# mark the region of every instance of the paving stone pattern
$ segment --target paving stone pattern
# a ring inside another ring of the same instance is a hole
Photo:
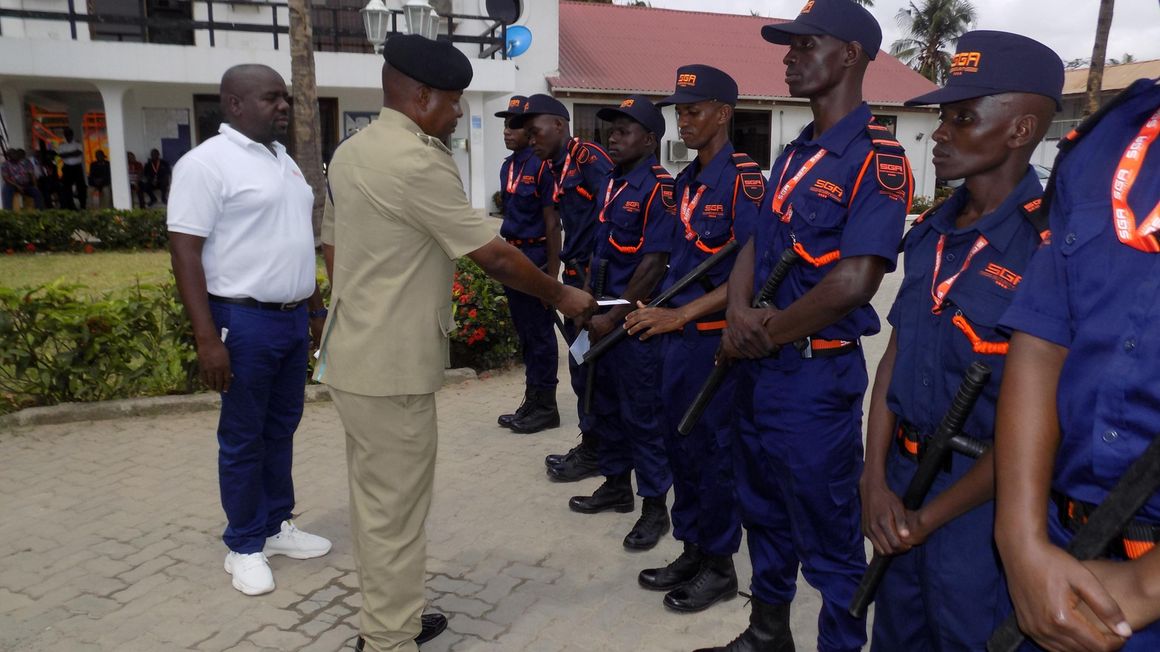
[[[351,551],[343,434],[332,403],[309,403],[296,438],[297,524],[334,540],[332,553],[316,560],[271,559],[278,589],[265,596],[247,597],[232,589],[222,566],[225,549],[219,538],[223,523],[216,482],[215,411],[14,428],[0,434],[0,645],[0,650],[25,652],[283,650],[330,652],[353,648],[360,599]],[[638,514],[579,515],[566,509],[569,496],[594,491],[600,479],[557,485],[546,480],[541,458],[577,443],[573,426],[524,437],[493,425],[496,414],[514,407],[523,390],[521,368],[444,388],[438,395],[440,437],[434,506],[429,521],[428,594],[432,607],[449,616],[449,630],[424,647],[424,652],[525,650],[546,652],[686,650],[729,641],[747,625],[748,607],[742,596],[694,616],[664,611],[660,594],[640,590],[634,577],[641,568],[667,563],[681,551],[670,536],[651,552],[627,552],[620,543]],[[793,622],[799,649],[811,649],[816,635],[817,593],[800,581]],[[744,547],[736,559],[742,587],[748,584],[750,568]],[[575,406],[560,388],[564,424],[575,424]],[[866,344],[872,373],[884,341],[880,336]],[[892,298],[898,280],[895,273],[882,291]]]

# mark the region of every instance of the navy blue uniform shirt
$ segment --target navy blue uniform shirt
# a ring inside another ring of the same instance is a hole
[[[748,235],[737,230],[741,224],[756,224],[759,203],[748,196],[739,183],[739,171],[734,162],[735,149],[731,143],[727,143],[703,169],[696,159],[677,175],[674,193],[678,211],[673,225],[669,274],[661,287],[667,289],[721,247],[736,238],[744,244]],[[706,276],[705,283],[694,283],[673,298],[669,306],[680,307],[706,294],[707,286],[716,287],[727,281],[736,255],[717,264]],[[680,212],[683,204],[689,214],[683,217]],[[760,168],[755,168],[756,174],[760,175]]]
[[[543,214],[543,207],[553,205],[553,177],[547,164],[533,154],[529,146],[507,157],[501,167],[500,174],[503,217],[500,233],[505,239],[538,239],[546,236]]]
[[[625,174],[619,167],[613,169],[599,190],[598,233],[595,249],[595,260],[608,260],[603,294],[614,297],[622,296],[640,261],[645,254],[670,251],[669,235],[675,215],[672,193],[671,176],[664,172],[664,184],[652,167],[658,165],[657,159],[651,155]]]
[[[1057,186],[1049,208],[1051,241],[1034,256],[1014,302],[1000,322],[1005,326],[1068,348],[1057,394],[1061,442],[1054,469],[1053,488],[1077,500],[1099,504],[1149,442],[1160,434],[1160,268],[1160,254],[1145,253],[1120,242],[1113,228],[1111,183],[1123,153],[1148,118],[1160,107],[1160,87],[1150,80],[1137,81],[1128,91],[1128,100],[1104,117],[1057,165]],[[1127,201],[1139,222],[1160,202],[1160,153],[1153,144]],[[1137,517],[1160,524],[1160,495],[1154,495]]]
[[[1004,363],[1007,337],[998,331],[998,321],[1010,303],[1031,257],[1041,243],[1040,232],[1027,217],[1027,212],[1037,207],[1043,190],[1036,174],[1029,168],[1022,180],[998,208],[965,228],[957,229],[954,222],[970,198],[966,185],[960,186],[950,198],[929,213],[907,233],[904,242],[904,279],[888,318],[897,335],[897,353],[887,399],[890,411],[928,435],[933,435],[951,403],[966,370],[976,359],[992,368],[990,380],[965,425],[964,434],[984,440],[993,439],[995,408]],[[932,281],[940,284],[959,274],[944,297],[941,311],[933,313]],[[933,280],[938,242],[945,237],[938,278]],[[964,270],[963,265],[981,236],[985,241]]]
[[[574,138],[565,145],[563,154],[551,163],[555,182],[554,199],[558,206],[565,237],[560,259],[565,262],[574,260],[587,261],[592,254],[595,241],[598,208],[601,200],[596,195],[602,190],[613,165],[605,151],[597,145]]]
[[[755,233],[755,292],[759,291],[784,249],[798,243],[808,258],[793,267],[775,298],[775,305],[783,309],[817,285],[841,258],[873,255],[888,261],[887,271],[893,271],[913,188],[909,166],[899,146],[874,150],[867,129],[872,114],[864,102],[814,140],[812,122],[786,149],[773,165],[767,192],[754,229],[742,225],[742,231]],[[873,308],[868,303],[814,335],[823,339],[852,340],[879,332],[880,324]],[[827,151],[799,181],[781,204],[781,214],[774,212],[780,191],[822,149]]]

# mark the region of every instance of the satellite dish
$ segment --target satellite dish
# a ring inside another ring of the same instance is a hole
[[[512,25],[517,21],[522,13],[522,4],[520,0],[486,0],[486,12],[489,17],[505,25]]]
[[[530,46],[532,41],[532,31],[523,25],[513,25],[506,28],[507,35],[506,50],[508,58],[514,58],[519,56],[526,52]]]

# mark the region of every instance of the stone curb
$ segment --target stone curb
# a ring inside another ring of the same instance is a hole
[[[0,416],[0,430],[19,427],[114,419],[130,417],[188,413],[218,409],[221,403],[220,398],[216,393],[205,392],[196,394],[127,399],[86,403],[68,403],[52,406],[29,408],[8,415]],[[447,386],[476,379],[477,375],[472,368],[445,369],[443,385]],[[309,403],[331,400],[326,385],[307,385],[305,389],[305,401]]]

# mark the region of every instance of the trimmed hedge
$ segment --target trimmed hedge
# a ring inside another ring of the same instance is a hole
[[[145,285],[109,292],[94,300],[82,285],[56,283],[34,288],[0,289],[0,414],[38,405],[189,393],[202,389],[190,324],[173,284]],[[466,257],[458,262],[452,298],[456,306],[457,329],[451,335],[452,366],[469,366],[481,371],[510,365],[518,353],[518,344],[501,285],[488,277]],[[325,296],[329,294],[328,284],[320,277]]]
[[[40,251],[147,250],[164,249],[167,245],[166,218],[164,209],[109,210],[80,211],[60,210],[26,211],[0,211],[0,250],[9,254]]]

